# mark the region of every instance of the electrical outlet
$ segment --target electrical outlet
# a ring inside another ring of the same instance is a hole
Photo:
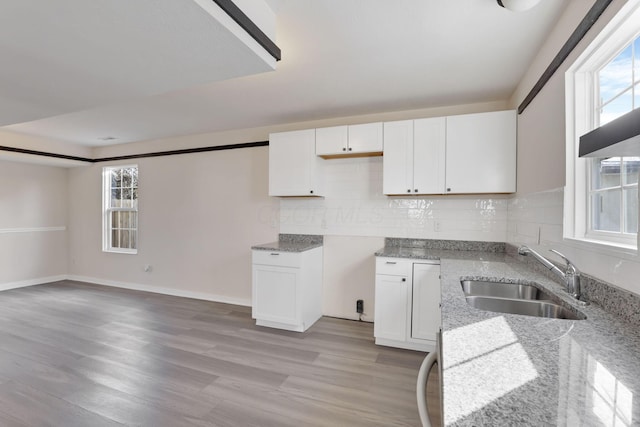
[[[439,221],[434,221],[434,231],[436,232],[440,232],[441,230],[441,222]]]
[[[358,299],[356,303],[356,312],[360,314],[363,314],[364,310],[363,306],[364,306],[363,300],[362,299]]]

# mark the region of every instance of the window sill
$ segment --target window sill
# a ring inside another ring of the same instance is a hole
[[[114,253],[125,254],[134,255],[138,253],[137,249],[116,249],[110,248],[112,249],[103,249],[103,252]]]
[[[620,243],[604,242],[599,240],[572,238],[565,237],[564,240],[567,245],[579,249],[586,250],[591,252],[613,256],[631,260],[637,260],[638,251],[636,246],[628,245]]]

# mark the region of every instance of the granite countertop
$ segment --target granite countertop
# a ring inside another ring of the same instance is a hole
[[[302,252],[323,246],[323,236],[313,235],[304,235],[280,234],[278,241],[257,245],[251,247],[252,250],[277,251],[280,252]]]
[[[375,256],[384,257],[431,260],[452,259],[462,260],[469,259],[475,260],[479,257],[482,259],[496,259],[496,257],[500,259],[504,258],[504,253],[495,253],[479,251],[455,250],[436,249],[430,248],[400,247],[385,247],[375,252]]]
[[[533,426],[561,425],[566,426],[583,425],[587,426],[614,425],[628,426],[640,424],[640,328],[604,310],[598,305],[578,306],[559,284],[515,258],[504,253],[489,253],[482,251],[457,251],[411,248],[386,248],[375,254],[381,256],[427,259],[441,259],[441,275],[443,347],[442,352],[442,379],[444,422],[446,426],[498,426],[502,425]],[[497,313],[473,308],[467,304],[460,283],[461,279],[493,279],[518,282],[534,282],[552,293],[562,305],[587,316],[586,320],[566,320]]]

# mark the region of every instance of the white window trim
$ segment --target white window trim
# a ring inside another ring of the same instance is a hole
[[[138,168],[138,164],[131,164],[127,165],[104,166],[102,170],[102,252],[129,254],[137,254],[139,249],[115,248],[111,247],[111,217],[110,212],[115,211],[138,211],[138,209],[124,208],[109,208],[110,198],[110,190],[111,186],[110,181],[110,170],[115,169]],[[139,223],[139,217],[136,228],[138,231]],[[139,232],[136,240],[139,241]]]
[[[590,240],[604,242],[610,242],[617,245],[633,247],[637,244],[637,232],[635,236],[631,233],[612,232],[601,230],[588,229],[585,233],[585,239]],[[587,208],[586,223],[593,224],[592,211],[589,199],[594,193],[605,192],[612,189],[616,191],[620,190],[620,198],[623,197],[625,189],[629,189],[636,188],[636,193],[638,190],[638,184],[623,184],[620,176],[620,185],[615,187],[608,188],[604,188],[596,190],[592,189],[588,190],[588,182],[592,182],[593,164],[594,166],[593,157],[587,160],[587,174],[584,191]],[[623,209],[621,209],[621,227],[624,227],[622,220]],[[623,207],[622,200],[621,207]]]
[[[589,158],[578,158],[579,137],[592,129],[590,124],[594,122],[595,111],[592,101],[596,87],[593,72],[584,72],[585,69],[593,70],[605,64],[615,56],[614,52],[619,51],[639,34],[637,23],[640,19],[640,1],[632,2],[624,5],[621,9],[567,71],[565,75],[566,135],[566,182],[564,202],[564,218],[563,237],[578,246],[586,248],[597,248],[599,252],[608,252],[614,255],[624,254],[637,255],[640,241],[640,233],[636,234],[635,242],[631,239],[620,239],[616,242],[594,239],[608,233],[587,233],[586,229],[590,214],[587,196],[587,184],[589,177]]]

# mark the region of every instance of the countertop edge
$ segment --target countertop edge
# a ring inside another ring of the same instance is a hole
[[[311,243],[313,244],[305,243],[285,243],[278,241],[280,242],[274,242],[256,245],[252,246],[250,250],[267,251],[285,252],[294,253],[298,253],[307,251],[321,247],[323,247],[323,243]]]

